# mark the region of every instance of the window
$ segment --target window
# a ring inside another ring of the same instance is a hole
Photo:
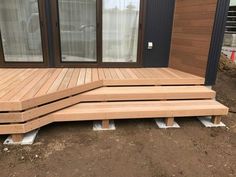
[[[94,62],[97,60],[96,51],[96,0],[58,0],[59,11],[60,27],[61,52],[62,56],[62,62]]]
[[[103,41],[102,39],[103,45],[103,62],[136,62],[137,60],[138,37],[139,19],[139,12],[140,0],[103,0],[103,27],[102,31]]]
[[[39,15],[38,0],[1,0],[0,13],[0,25],[2,44],[4,54],[5,62],[43,62],[42,48],[41,39],[41,33],[39,19]]]

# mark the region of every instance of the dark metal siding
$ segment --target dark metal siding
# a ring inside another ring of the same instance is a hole
[[[143,56],[143,66],[148,67],[167,67],[168,65],[170,48],[171,40],[172,29],[173,17],[175,2],[175,0],[147,0],[147,5],[145,21],[144,47]],[[147,49],[148,41],[153,42],[153,48],[154,49],[150,50]]]
[[[221,53],[221,51],[224,35],[225,28],[226,22],[229,6],[230,0],[218,0],[217,9],[216,13],[215,20],[212,37],[211,44],[209,52],[208,63],[206,73],[206,85],[214,85],[216,80],[218,66]]]

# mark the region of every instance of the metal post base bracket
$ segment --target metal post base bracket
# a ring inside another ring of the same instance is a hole
[[[11,137],[10,135],[6,140],[5,140],[3,144],[8,145],[31,145],[33,144],[39,130],[39,129],[32,131],[28,133],[24,134],[24,136],[22,140],[23,141],[18,142],[14,142]]]
[[[180,127],[175,120],[173,126],[167,126],[164,120],[165,119],[155,119],[155,121],[157,125],[160,129],[164,129],[175,128],[180,128]]]
[[[220,122],[220,124],[216,124],[212,123],[211,118],[212,117],[198,117],[199,121],[206,127],[210,128],[217,127],[226,127],[226,125],[224,123]]]
[[[103,131],[112,130],[116,130],[116,129],[115,125],[114,120],[110,120],[109,123],[109,128],[103,128],[102,125],[102,121],[94,121],[93,124],[93,130],[96,131]]]

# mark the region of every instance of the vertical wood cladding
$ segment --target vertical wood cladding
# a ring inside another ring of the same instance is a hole
[[[201,76],[205,77],[206,73],[206,69],[208,61],[208,56],[210,47],[213,28],[217,4],[217,0],[176,0],[174,19],[174,22],[172,32],[171,52],[170,57],[169,66],[180,70]]]

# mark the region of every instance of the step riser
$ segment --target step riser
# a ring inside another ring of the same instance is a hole
[[[203,99],[211,99],[215,98],[215,92],[209,89],[203,88],[198,86],[192,87],[180,87],[180,89],[185,88],[196,89],[192,91],[186,90],[186,92],[182,91],[176,91],[179,87],[173,87],[169,86],[167,87],[125,87],[119,88],[115,87],[107,88],[101,88],[90,91],[80,94],[51,103],[30,109],[22,112],[18,112],[0,113],[0,123],[22,122],[30,120],[37,117],[42,116],[67,107],[81,102],[97,102],[102,101],[100,102],[109,101],[135,101],[140,100],[144,101],[151,100],[170,100]],[[122,90],[123,94],[116,94],[115,91],[117,88],[120,92]],[[133,94],[131,90],[139,89],[137,90]],[[107,94],[101,94],[104,89]],[[167,90],[163,92],[163,88],[167,88]],[[126,89],[128,93],[123,93]],[[112,93],[109,93],[109,90],[112,91]],[[161,93],[154,93],[159,91]],[[169,89],[173,88],[175,89]]]
[[[61,114],[63,115],[57,114],[53,115],[54,119],[55,122],[76,121],[86,121],[93,120],[114,119],[130,119],[151,118],[156,118],[177,117],[185,117],[204,116],[223,115],[227,115],[227,110],[221,109],[207,109],[209,110],[204,109],[201,109],[197,110],[186,110],[176,111],[172,112],[171,110],[161,111],[145,111],[125,112],[115,112],[115,111],[111,113],[96,113],[76,114]]]
[[[140,111],[134,110],[136,111],[119,112],[115,110],[114,111],[106,112],[100,112],[88,113],[90,112],[84,113],[85,114],[81,113],[80,114],[71,112],[70,114],[63,114],[59,112],[46,116],[27,122],[26,123],[18,124],[0,125],[0,134],[13,134],[26,133],[33,130],[54,122],[78,121],[99,120],[122,119],[127,119],[150,118],[165,118],[172,117],[207,116],[214,116],[225,115],[228,113],[228,109],[221,107],[223,108],[217,107],[219,108],[199,109],[194,109],[170,110],[158,110]]]
[[[228,108],[214,100],[185,100],[183,101],[147,101],[113,102],[87,103],[81,103],[45,116],[28,121],[23,123],[7,124],[0,125],[0,134],[13,134],[26,133],[33,130],[53,122],[68,121],[100,120],[115,119],[126,119],[149,118],[182,117],[203,116],[218,116],[227,115],[228,111]]]
[[[214,99],[215,97],[215,93],[211,93],[205,92],[207,93],[192,93],[170,94],[172,93],[164,94],[119,94],[111,95],[107,94],[101,95],[88,95],[90,94],[85,95],[81,95],[81,99],[85,101],[91,101],[89,102],[96,101],[126,101],[131,100],[129,101],[142,100],[176,100],[195,99]]]

